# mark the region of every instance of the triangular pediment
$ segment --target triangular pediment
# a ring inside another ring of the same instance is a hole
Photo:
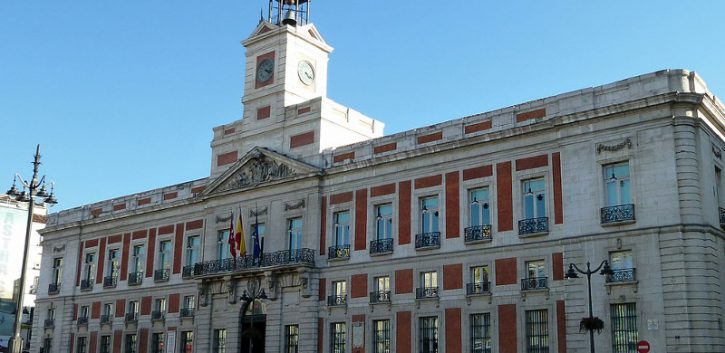
[[[257,27],[253,30],[252,34],[248,37],[248,40],[255,37],[263,34],[269,32],[273,31],[279,28],[279,26],[273,24],[266,21],[260,21]]]
[[[287,156],[262,147],[255,147],[236,162],[225,172],[209,185],[201,196],[220,193],[240,189],[259,186],[264,184],[316,175],[320,173],[320,169],[308,164],[291,158]]]

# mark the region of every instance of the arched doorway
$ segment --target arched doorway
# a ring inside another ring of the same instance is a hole
[[[266,307],[264,303],[258,299],[248,303],[243,303],[240,318],[240,348],[241,353],[265,353],[266,317]]]

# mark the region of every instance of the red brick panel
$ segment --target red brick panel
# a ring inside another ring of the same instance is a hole
[[[563,253],[553,253],[552,256],[553,278],[553,280],[563,280],[564,278],[564,272]]]
[[[344,153],[336,155],[333,158],[333,163],[338,163],[343,162],[347,160],[353,160],[355,157],[355,153],[354,151],[352,152]]]
[[[517,353],[517,332],[516,309],[516,304],[506,304],[498,306],[499,326],[499,353]]]
[[[366,250],[367,246],[367,240],[366,236],[367,232],[367,210],[368,188],[356,190],[355,197],[355,229],[354,250],[357,251]]]
[[[224,135],[228,135],[232,134],[236,132],[236,129],[234,127],[230,127],[232,128],[224,129],[223,133]]]
[[[412,337],[411,326],[412,328],[411,311],[402,311],[396,313],[396,353],[412,353]]]
[[[445,311],[445,335],[446,339],[445,348],[445,353],[462,353],[462,349],[461,345],[462,341],[461,320],[461,308],[447,308]]]
[[[463,286],[463,268],[462,264],[453,264],[449,265],[443,265],[443,289],[448,290],[461,289]]]
[[[191,192],[193,194],[199,194],[203,192],[206,188],[208,186],[204,185],[201,185],[203,186],[192,187]]]
[[[362,298],[368,295],[367,287],[368,281],[368,274],[356,274],[351,276],[351,298]]]
[[[423,144],[435,141],[441,140],[442,138],[442,133],[441,131],[430,134],[418,136],[417,141],[418,144]]]
[[[272,74],[268,80],[266,81],[259,81],[255,79],[255,89],[257,89],[266,86],[270,84],[274,81],[274,79],[276,68],[276,62],[274,66],[274,68]],[[260,55],[256,58],[256,67],[258,67],[261,62],[265,60],[270,59],[274,62],[275,58],[275,52],[273,51],[271,52]]]
[[[182,257],[183,243],[184,225],[185,224],[181,223],[176,225],[176,230],[174,243],[173,264],[173,273],[177,274],[181,272]]]
[[[100,208],[94,208],[96,209],[91,209],[90,212],[93,218],[96,218],[104,211]]]
[[[99,239],[97,238],[95,239],[93,239],[85,241],[85,248],[89,248],[98,246],[99,242]]]
[[[324,301],[326,298],[326,278],[320,278],[319,280],[319,284],[318,293],[319,301]]]
[[[180,302],[180,294],[178,293],[174,293],[169,295],[169,304],[168,309],[169,313],[175,313],[179,312]]]
[[[160,235],[169,234],[174,232],[174,225],[173,224],[169,225],[163,226],[158,229],[158,235]]]
[[[70,336],[70,341],[69,346],[70,344],[69,351],[70,352],[74,352],[74,345],[75,337],[73,333],[71,333]],[[115,350],[114,353],[116,353]]]
[[[403,270],[395,270],[395,293],[400,294],[413,293],[413,269],[405,269]]]
[[[123,245],[121,263],[120,280],[126,280],[128,271],[129,252],[131,237],[131,233],[125,233],[123,239]]]
[[[518,159],[516,161],[516,171],[526,170],[541,167],[548,166],[548,155],[544,154],[546,155],[542,155]]]
[[[298,111],[298,115],[301,115],[307,113],[311,111],[311,107],[308,106],[308,107],[299,108]]]
[[[319,247],[320,255],[325,255],[326,251],[326,226],[327,204],[327,196],[322,196],[322,199],[320,211],[320,240]]]
[[[415,183],[414,185],[415,189],[425,188],[435,186],[441,185],[442,181],[442,176],[440,175],[435,175],[431,176],[425,177],[415,179]]]
[[[84,243],[82,240],[79,244],[78,254],[77,258],[76,279],[76,286],[79,286],[80,284],[81,271]]]
[[[335,194],[330,196],[330,205],[333,205],[342,203],[351,202],[353,198],[353,193],[351,192],[343,192],[345,193],[341,193]]]
[[[101,303],[99,302],[93,302],[91,306],[91,319],[96,319],[100,318],[101,307]]]
[[[185,228],[188,232],[188,230],[192,230],[201,229],[203,226],[203,220],[201,219],[193,221],[187,222],[186,223]]]
[[[463,170],[463,180],[469,180],[486,177],[489,177],[493,175],[493,169],[491,165],[483,165],[485,166],[476,167],[468,169]]]
[[[464,133],[467,134],[486,130],[491,129],[492,125],[492,121],[491,120],[487,120],[479,123],[470,124],[465,126],[464,129]]]
[[[88,352],[91,352],[96,353],[97,339],[98,334],[97,331],[94,331],[90,333],[89,345],[89,349]]]
[[[459,237],[460,221],[459,172],[451,172],[446,174],[445,181],[446,181],[445,188],[446,195],[445,200],[446,234],[446,238],[455,238]]]
[[[101,284],[103,280],[104,272],[105,259],[106,247],[106,239],[102,238],[100,241],[98,256],[97,272],[96,277],[96,283]]]
[[[556,317],[557,331],[558,353],[567,353],[566,328],[565,300],[558,300],[556,303]]]
[[[149,197],[145,197],[147,198],[139,199],[137,202],[137,206],[141,206],[146,205],[151,203],[151,198]]]
[[[269,106],[264,106],[266,107],[261,107],[257,109],[257,118],[258,120],[262,120],[270,117],[271,115],[271,107]]]
[[[107,243],[110,244],[120,243],[122,240],[122,234],[117,234],[108,237]]]
[[[227,165],[236,162],[238,158],[238,151],[233,151],[229,152],[220,154],[217,155],[217,167]]]
[[[499,259],[495,260],[496,285],[508,285],[517,283],[517,260],[514,256],[514,258],[509,258]]]
[[[151,311],[152,301],[152,297],[150,296],[145,296],[141,298],[140,313],[142,315],[150,315]]]
[[[124,210],[126,208],[126,204],[124,203],[119,203],[121,204],[117,204],[113,205],[113,210],[116,211]]]
[[[358,314],[356,315],[352,315],[352,322],[355,323],[363,323],[362,327],[363,331],[365,330],[365,315],[363,314]],[[362,347],[354,347],[353,345],[352,352],[353,353],[365,353],[365,340],[363,340],[363,344]],[[365,334],[366,333],[364,331],[363,333],[363,338]]]
[[[155,252],[156,238],[156,229],[151,229],[149,233],[148,250],[146,256],[147,256],[146,271],[146,277],[153,277],[153,269]]]
[[[324,339],[324,319],[322,318],[318,318],[317,337],[317,352],[320,353],[324,353],[324,343],[323,345]]]
[[[294,148],[303,146],[308,145],[314,143],[315,137],[314,131],[307,132],[296,135],[290,137],[290,148]]]
[[[498,231],[508,231],[513,230],[513,213],[512,190],[512,167],[511,162],[504,162],[496,165],[497,193],[498,223]]]
[[[385,195],[394,194],[396,189],[396,186],[393,182],[392,184],[388,184],[376,186],[371,188],[371,195],[372,197],[376,197]]]
[[[74,321],[77,320],[78,316],[78,304],[73,304],[73,319]]]
[[[116,300],[115,309],[115,317],[119,318],[120,317],[124,317],[125,311],[125,305],[126,303],[125,299],[118,299]]]
[[[132,240],[145,239],[147,235],[147,230],[142,230],[140,231],[136,231],[132,233]]]
[[[147,328],[143,328],[139,329],[139,343],[138,352],[141,353],[147,353],[148,345],[148,334],[149,329]],[[93,352],[95,351],[90,351]]]
[[[378,154],[386,152],[393,151],[397,149],[397,142],[394,142],[390,143],[373,147],[373,152],[374,154]]]
[[[521,122],[526,120],[533,119],[541,118],[545,116],[546,116],[546,112],[545,108],[541,108],[543,109],[539,109],[527,112],[517,114],[516,117],[516,122]]]
[[[563,224],[563,207],[562,184],[562,176],[560,154],[561,153],[557,152],[552,154],[552,162],[553,182],[554,206],[555,224]]]
[[[410,244],[411,240],[411,181],[404,181],[399,183],[398,187],[399,189],[399,218],[398,243],[399,245]]]
[[[113,353],[121,353],[122,341],[123,337],[122,334],[122,330],[116,330],[114,331],[113,344]]]

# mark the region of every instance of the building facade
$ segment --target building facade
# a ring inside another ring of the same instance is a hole
[[[653,352],[725,352],[725,237],[723,232],[725,196],[721,193],[725,124],[725,108],[693,71],[665,70],[384,137],[383,124],[326,98],[327,58],[332,49],[309,19],[304,0],[286,17],[276,1],[270,1],[270,14],[242,44],[247,48],[243,119],[214,128],[210,177],[53,213],[45,230],[32,352],[185,352],[352,352],[443,353],[588,352],[590,336],[578,326],[588,312],[586,279],[564,279],[569,264],[595,267],[607,259],[614,274],[592,276],[593,313],[605,322],[601,333],[593,336],[598,352],[634,352],[636,341],[648,340]],[[230,223],[242,221],[246,255],[230,257]],[[261,255],[254,256],[256,234]]]

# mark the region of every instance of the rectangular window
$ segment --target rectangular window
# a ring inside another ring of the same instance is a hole
[[[132,300],[128,302],[128,306],[127,313],[137,315],[139,307],[138,306],[138,301]]]
[[[79,312],[79,318],[85,318],[87,319],[89,315],[89,307],[87,306],[81,306]]]
[[[111,336],[107,335],[102,335],[104,336],[100,336],[99,349],[99,353],[110,353],[111,341]]]
[[[196,235],[194,236],[190,236],[187,238],[186,251],[186,262],[185,266],[192,266],[200,261],[200,236]]]
[[[631,250],[626,250],[624,251],[616,251],[610,253],[610,265],[612,270],[626,270],[634,268],[632,254]]]
[[[298,353],[299,331],[299,325],[286,325],[285,328],[285,353]]]
[[[108,256],[107,277],[118,278],[119,270],[119,260],[120,262],[119,253],[119,249],[108,249]]]
[[[471,279],[473,283],[477,283],[481,284],[488,283],[489,274],[488,267],[488,266],[474,266],[476,267],[471,267]]]
[[[154,304],[154,310],[160,312],[165,312],[166,310],[166,298],[156,298]]]
[[[61,283],[62,276],[62,272],[63,258],[54,258],[53,261],[52,275],[51,280],[51,284],[55,284],[57,285]]]
[[[54,318],[54,308],[50,307],[47,309],[46,318],[49,320],[53,320]]]
[[[180,353],[192,353],[193,351],[193,331],[185,331],[181,333],[181,348]]]
[[[229,237],[230,231],[227,229],[218,231],[217,236],[217,259],[221,260],[231,258],[230,250],[229,245]]]
[[[337,323],[332,323],[330,332],[331,334],[330,340],[331,344],[331,353],[346,353],[346,322],[339,322]]]
[[[191,295],[189,296],[184,296],[183,299],[183,308],[186,309],[194,309],[195,307],[195,296]]]
[[[170,255],[171,247],[171,240],[159,241],[158,260],[158,267],[157,269],[161,270],[165,270],[170,269],[171,265],[171,253]]]
[[[526,344],[526,353],[549,353],[548,326],[548,314],[546,309],[541,310],[529,310],[525,312]]]
[[[613,353],[636,353],[636,344],[639,340],[638,335],[637,320],[636,303],[625,303],[623,304],[612,304],[610,307],[611,322]]]
[[[103,307],[103,310],[102,315],[105,315],[109,317],[110,318],[112,314],[112,304],[110,303],[105,303]]]
[[[288,246],[290,251],[300,250],[302,247],[302,229],[303,223],[302,218],[293,218],[288,220]]]
[[[438,317],[421,317],[419,320],[419,353],[438,353]]]
[[[84,266],[84,278],[87,282],[89,284],[93,283],[95,279],[95,253],[87,253],[85,257]]]
[[[373,320],[373,347],[374,353],[391,353],[391,335],[390,320]]]
[[[43,343],[43,347],[41,347],[41,350],[48,353],[51,352],[52,344],[52,338],[50,337],[46,337],[48,338],[44,338]]]
[[[421,284],[423,288],[437,288],[437,272],[435,271],[432,271],[428,272],[422,272],[421,275]]]
[[[537,178],[523,181],[522,184],[522,193],[523,197],[522,202],[524,219],[529,219],[547,217],[546,208],[546,186],[544,178]]]
[[[226,353],[226,330],[224,329],[215,329],[214,331],[213,352],[216,353]]]
[[[145,252],[144,245],[140,244],[134,246],[132,252],[133,259],[132,260],[132,267],[131,272],[139,274],[144,271]]]
[[[618,163],[606,165],[604,167],[604,180],[606,187],[606,206],[616,206],[632,203],[631,194],[631,186],[630,181],[629,166],[627,161]]]
[[[491,225],[490,214],[489,191],[487,187],[475,189],[469,191],[469,226]]]
[[[349,211],[342,211],[340,212],[335,212],[333,215],[334,224],[335,244],[336,247],[342,247],[349,246],[350,242],[350,216]]]
[[[152,335],[151,348],[152,353],[164,353],[164,348],[165,340],[164,333],[160,332],[161,333],[153,333]]]
[[[544,289],[548,288],[548,281],[545,264],[545,260],[535,260],[533,261],[528,261],[525,263],[526,273],[526,278],[522,282],[522,290],[527,290]]]
[[[474,314],[470,315],[470,321],[471,353],[491,353],[492,351],[491,325],[490,314],[489,313],[482,313],[478,314]]]
[[[333,305],[344,305],[346,302],[346,293],[347,295],[346,286],[346,281],[332,281],[332,292],[330,300],[328,304]]]
[[[393,220],[392,203],[385,203],[387,204],[375,205],[376,227],[376,231],[375,235],[377,240],[381,240],[390,239],[393,237]]]
[[[125,353],[136,353],[137,351],[137,338],[136,334],[127,334],[125,338]]]
[[[85,337],[78,337],[77,342],[77,346],[76,353],[87,353],[87,338]]]
[[[426,233],[439,232],[439,204],[437,195],[432,197],[425,197],[420,199],[420,227],[421,233]]]
[[[375,287],[377,292],[380,293],[389,293],[390,291],[390,277],[388,276],[380,276],[375,278]]]

